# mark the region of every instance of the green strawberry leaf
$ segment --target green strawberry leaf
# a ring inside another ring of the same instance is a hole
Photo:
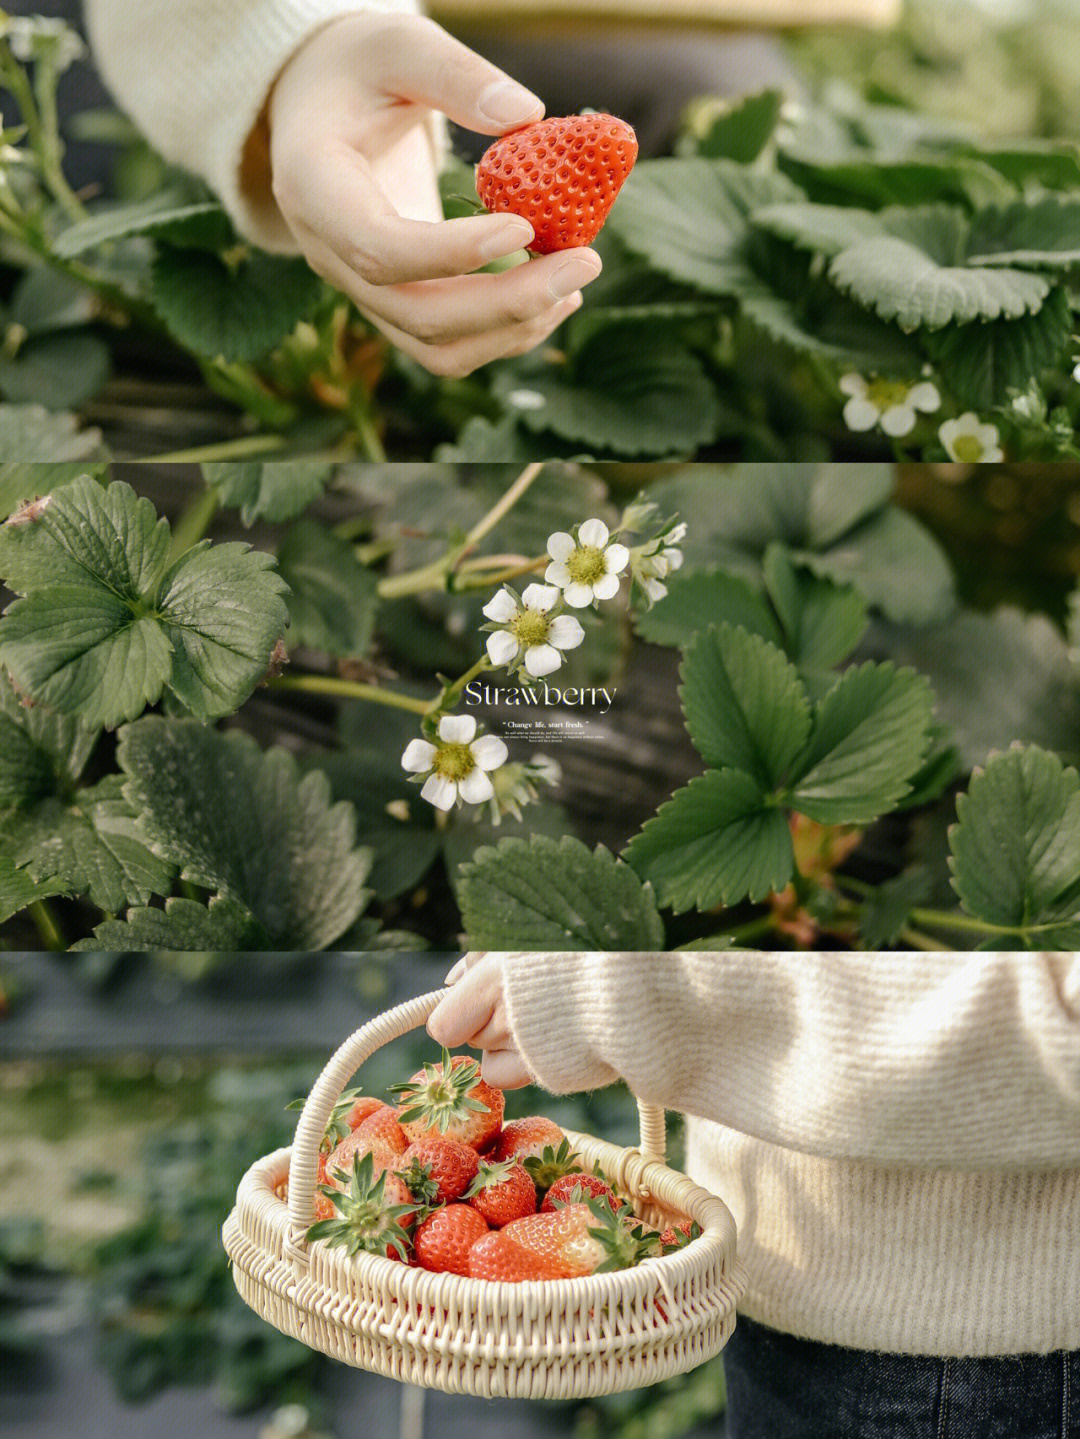
[[[308,505],[324,491],[333,474],[333,465],[311,461],[278,462],[247,461],[210,463],[203,466],[204,479],[216,492],[223,505],[240,509],[243,524],[249,527],[259,520],[277,522],[291,519],[301,514]]]
[[[61,881],[67,893],[87,896],[99,909],[112,914],[134,904],[148,904],[152,896],[169,894],[176,875],[176,867],[152,854],[138,833],[135,815],[122,793],[122,778],[113,774],[92,788],[80,790],[69,804],[55,798],[42,801],[14,825],[12,840],[14,860],[36,879]]]
[[[893,664],[865,664],[847,671],[816,707],[810,742],[798,761],[798,773],[786,793],[786,801],[796,810],[822,823],[864,824],[889,811],[911,791],[911,779],[920,768],[929,747],[933,697],[926,679],[909,669],[898,670]]]
[[[520,367],[501,366],[494,376],[494,390],[528,430],[548,431],[595,451],[631,456],[691,455],[717,437],[721,417],[716,391],[696,356],[674,337],[651,329],[645,344],[643,327],[626,325],[634,333],[623,342],[616,341],[611,325],[597,331],[570,359],[532,359]]]
[[[149,200],[104,206],[86,218],[76,222],[60,233],[52,244],[56,254],[65,259],[74,258],[107,242],[136,235],[149,235],[189,244],[201,242],[214,248],[228,244],[234,233],[222,206],[214,201],[190,202],[178,190],[163,190]]]
[[[0,924],[4,923],[13,916],[37,901],[66,893],[68,888],[63,881],[55,878],[36,882],[24,869],[18,868],[10,857],[0,852]]]
[[[1061,632],[1046,616],[1026,615],[1008,606],[989,614],[965,610],[943,625],[910,629],[881,628],[874,637],[898,663],[916,665],[934,690],[937,715],[949,730],[966,771],[983,762],[992,750],[1004,750],[1017,741],[1050,750],[1075,751],[1080,730],[1080,685]]]
[[[12,808],[27,808],[42,799],[69,793],[77,782],[101,732],[76,717],[59,715],[39,707],[23,707],[7,676],[0,674],[0,815]]]
[[[1016,318],[1039,310],[1052,287],[1045,278],[1016,269],[974,265],[965,261],[966,223],[960,211],[940,206],[909,211],[903,227],[907,232],[862,240],[835,255],[828,269],[829,278],[842,291],[886,320],[893,320],[907,333],[917,329],[938,330],[948,325],[1003,318]],[[902,227],[895,221],[894,232]]]
[[[772,545],[766,551],[763,564],[765,585],[784,629],[784,648],[804,679],[810,679],[816,687],[833,682],[832,671],[853,652],[865,632],[868,622],[868,609],[864,597],[854,588],[835,584],[793,564],[789,555],[781,545]]]
[[[747,169],[731,161],[692,157],[639,161],[624,186],[608,224],[630,251],[642,257],[655,269],[677,281],[713,295],[738,297],[745,285],[756,280],[745,254],[750,214],[762,206],[801,199],[801,192],[782,175]]]
[[[371,641],[378,601],[376,576],[359,562],[352,545],[315,520],[304,519],[292,525],[278,549],[278,568],[289,589],[288,606],[291,619],[290,642],[341,657],[360,657],[367,653]]]
[[[811,732],[810,706],[796,670],[779,649],[758,636],[724,623],[699,632],[687,649],[681,671],[681,700],[691,740],[710,766],[739,770],[752,777],[766,793],[779,785],[796,757],[804,750]]]
[[[167,899],[164,908],[132,908],[124,920],[106,920],[97,926],[92,936],[71,946],[74,951],[127,950],[152,951],[262,951],[273,946],[270,937],[242,904],[230,896],[217,896],[206,905],[183,898]]]
[[[932,881],[929,872],[921,866],[904,872],[878,885],[868,896],[863,905],[859,922],[860,935],[865,944],[872,949],[886,948],[896,943],[908,921],[912,910],[925,903],[931,895]]]
[[[97,335],[67,332],[31,337],[13,358],[0,358],[0,391],[6,400],[20,404],[30,403],[44,393],[58,409],[77,409],[93,397],[107,383],[111,370],[111,356],[108,346]]]
[[[790,829],[784,812],[768,802],[757,782],[742,772],[710,770],[678,791],[643,828],[623,852],[628,863],[655,888],[659,903],[680,912],[693,908],[704,910],[749,899],[757,902],[784,888],[792,877],[794,862]]]
[[[693,153],[709,158],[726,158],[743,165],[749,165],[762,153],[772,136],[778,122],[784,101],[783,91],[775,89],[766,89],[731,100],[710,100],[703,103],[701,116],[692,116],[693,133],[685,138],[685,146]]]
[[[1019,199],[1009,204],[991,206],[979,213],[973,221],[968,247],[969,263],[987,266],[1010,266],[1070,269],[1080,263],[1080,195]]]
[[[21,595],[0,619],[0,658],[21,691],[65,714],[79,713],[88,724],[110,726],[135,717],[167,689],[199,718],[213,718],[235,711],[265,672],[271,651],[287,622],[282,580],[273,570],[273,558],[238,543],[196,545],[168,569],[169,525],[125,483],[102,486],[85,476],[54,492],[36,518],[14,517],[0,529],[0,574]]]
[[[558,841],[536,834],[527,841],[513,838],[477,850],[471,863],[460,866],[457,891],[471,948],[532,950],[621,949],[661,950],[665,944],[663,927],[650,886],[602,846],[592,851],[569,835]]]
[[[763,206],[754,210],[751,219],[753,226],[795,245],[798,249],[831,257],[864,241],[881,237],[889,233],[882,214],[847,206],[817,204],[803,201]]]
[[[1059,924],[1068,931],[1068,945],[1062,943],[1066,935],[1045,936],[1045,943],[1074,948],[1080,937],[1080,776],[1055,756],[1034,746],[1017,747],[989,759],[984,769],[976,771],[966,795],[957,797],[958,822],[949,831],[951,879],[965,912],[989,923],[1024,930]]]
[[[332,943],[358,918],[371,896],[364,884],[371,866],[371,852],[355,847],[355,817],[351,804],[332,804],[328,779],[316,770],[301,779],[295,759],[279,748],[263,753],[251,738],[236,731],[221,734],[191,721],[150,716],[121,729],[118,758],[127,780],[124,792],[140,817],[140,832],[155,854],[178,867],[183,879],[235,898],[252,914],[268,936],[268,947],[287,949],[322,948]]]
[[[647,610],[640,610],[635,617],[635,627],[642,638],[655,644],[684,647],[689,644],[700,630],[723,620],[776,644],[782,643],[781,631],[765,600],[752,585],[724,569],[682,569],[667,579],[668,594]]]
[[[259,360],[276,348],[316,306],[322,293],[322,282],[302,259],[285,259],[255,250],[228,260],[208,251],[176,248],[161,243],[154,263],[152,297],[157,311],[176,341],[196,354],[238,362]]]
[[[1023,390],[1045,370],[1060,363],[1068,350],[1074,321],[1064,288],[1053,289],[1039,311],[1019,319],[990,321],[980,325],[944,329],[925,335],[926,348],[946,385],[953,391],[960,405],[984,411],[1006,403],[1012,390]]]

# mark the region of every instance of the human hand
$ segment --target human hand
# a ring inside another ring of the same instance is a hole
[[[541,256],[496,274],[472,274],[489,262],[523,249],[534,237],[529,221],[503,214],[443,220],[428,118],[434,109],[473,131],[497,136],[543,117],[543,102],[424,17],[369,14],[349,15],[318,30],[290,59],[276,81],[267,112],[273,195],[286,224],[313,270],[354,301],[360,311],[396,345],[437,376],[461,377],[493,359],[524,353],[538,345],[581,304],[581,288],[600,273],[601,261],[595,250],[582,248]]]
[[[446,976],[451,989],[428,1018],[427,1029],[433,1039],[448,1048],[465,1045],[483,1050],[481,1073],[486,1082],[499,1089],[519,1088],[533,1082],[511,1035],[505,1004],[502,956],[487,953],[466,956]]]

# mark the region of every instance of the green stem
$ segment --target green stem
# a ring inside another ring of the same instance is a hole
[[[61,951],[67,948],[66,941],[47,901],[37,900],[32,902],[28,908],[28,912],[33,920],[44,945],[49,951]]]
[[[87,211],[68,183],[62,167],[63,150],[56,99],[58,76],[52,66],[39,61],[35,77],[35,87],[41,123],[42,150],[40,156],[43,175],[54,197],[74,222],[86,217]]]
[[[369,410],[366,405],[352,416],[362,456],[366,461],[383,464],[387,462],[387,455]]]
[[[727,936],[737,943],[762,936],[771,933],[775,927],[774,916],[770,913],[748,922],[729,931]]]
[[[283,436],[269,435],[258,435],[171,452],[153,457],[152,462],[157,464],[210,463],[234,459],[248,458],[280,449],[286,444]]]
[[[495,573],[476,574],[456,581],[454,587],[455,592],[465,592],[478,590],[500,585],[510,580],[529,574],[536,573],[541,567],[545,567],[550,558],[545,555],[516,566],[506,568]]]
[[[424,715],[431,709],[430,702],[367,684],[331,676],[309,675],[280,675],[266,680],[267,688],[325,694],[372,702]]]
[[[470,530],[462,543],[453,547],[437,560],[416,570],[397,575],[384,577],[379,583],[378,592],[381,598],[387,599],[422,593],[428,589],[445,590],[450,589],[449,578],[463,558],[513,507],[535,481],[544,468],[543,463],[535,462],[526,467],[498,501]]]
[[[1053,928],[1053,925],[1041,926],[1003,926],[954,912],[929,909],[912,909],[909,917],[917,923],[935,927],[982,934],[1004,934],[1033,933],[1042,928]]]
[[[940,941],[924,935],[910,926],[906,926],[900,931],[899,938],[905,941],[911,948],[927,952],[937,952],[951,947],[942,945]]]
[[[185,509],[172,529],[169,559],[170,563],[178,559],[195,545],[205,534],[217,510],[219,502],[217,491],[209,486],[196,495]]]
[[[435,713],[443,710],[458,697],[472,679],[494,668],[489,658],[485,654],[458,679],[444,688],[437,700],[429,708],[429,712]]]

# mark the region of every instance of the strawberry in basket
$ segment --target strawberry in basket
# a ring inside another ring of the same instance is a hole
[[[451,1057],[444,1047],[441,1063],[426,1065],[405,1083],[391,1086],[391,1091],[398,1096],[397,1119],[409,1141],[440,1137],[452,1138],[480,1152],[489,1146],[500,1132],[505,1103],[503,1092],[493,1088],[482,1080],[478,1061],[464,1056]]]
[[[501,1228],[517,1219],[536,1213],[537,1203],[536,1189],[525,1167],[512,1160],[482,1164],[472,1184],[465,1194],[466,1202],[476,1209],[492,1228]]]
[[[371,1153],[354,1156],[351,1173],[343,1186],[321,1186],[321,1194],[329,1204],[335,1216],[318,1220],[307,1232],[308,1240],[324,1240],[329,1246],[344,1246],[349,1254],[364,1252],[383,1255],[391,1259],[407,1261],[409,1254],[409,1232],[416,1218],[417,1203],[400,1178],[385,1168],[378,1173]]]
[[[590,1199],[514,1221],[500,1232],[539,1262],[558,1272],[557,1277],[568,1278],[629,1268],[660,1251],[656,1237],[647,1233],[630,1211],[614,1213],[604,1200]]]
[[[407,1147],[395,1169],[413,1195],[429,1206],[451,1202],[464,1195],[476,1177],[480,1164],[479,1156],[473,1147],[452,1139],[437,1137],[417,1140]]]

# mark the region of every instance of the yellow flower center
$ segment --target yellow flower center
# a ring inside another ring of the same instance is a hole
[[[516,616],[511,625],[511,631],[522,647],[529,648],[546,643],[549,635],[550,623],[545,613],[525,608]]]
[[[876,378],[868,383],[867,392],[867,399],[882,413],[896,406],[903,406],[907,401],[910,391],[910,386],[903,382],[880,378]]]
[[[452,782],[457,782],[468,776],[474,770],[476,763],[468,744],[458,742],[449,742],[439,744],[433,767],[435,773]]]
[[[969,434],[963,434],[954,439],[951,446],[952,453],[957,462],[972,463],[977,463],[981,461],[984,453],[982,442],[977,436]]]
[[[593,585],[605,575],[606,569],[603,550],[595,546],[582,546],[575,549],[566,562],[572,581],[587,585]]]

